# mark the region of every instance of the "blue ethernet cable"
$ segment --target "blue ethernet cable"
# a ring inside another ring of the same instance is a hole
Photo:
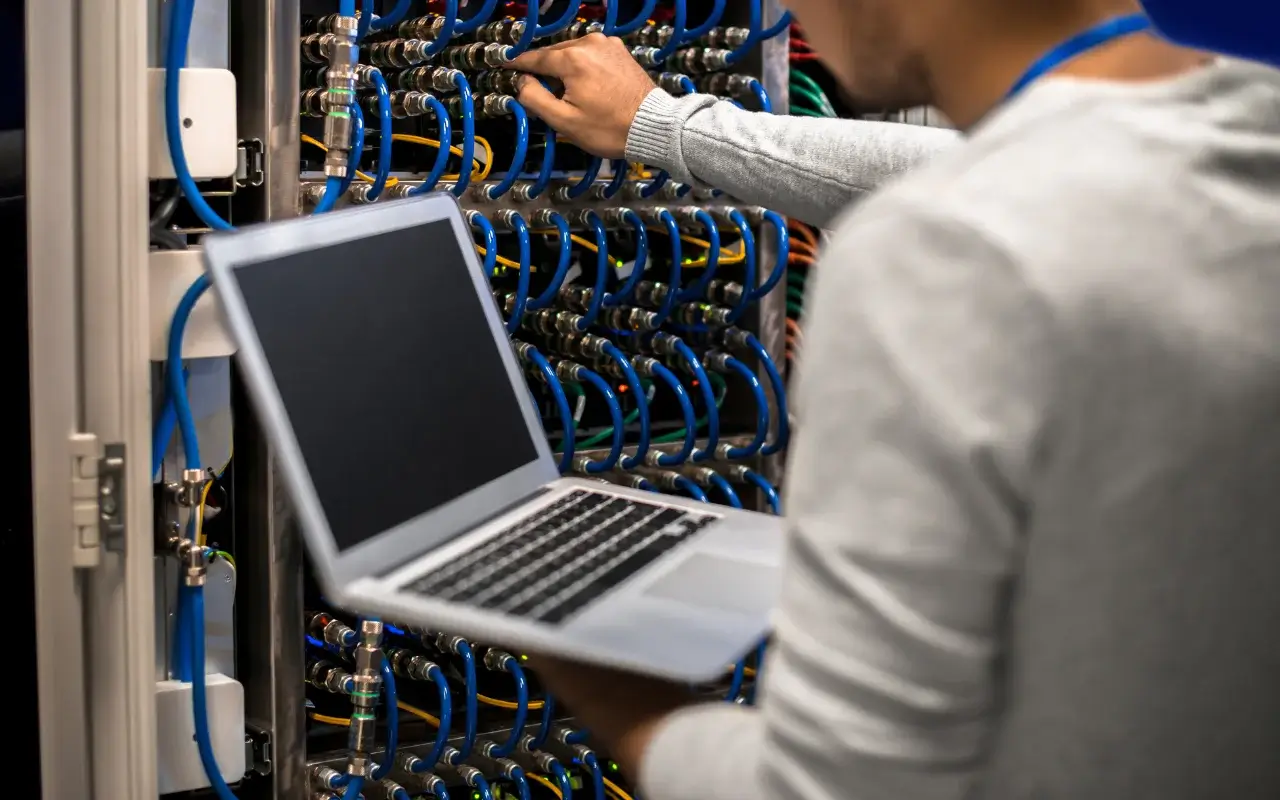
[[[740,509],[744,507],[738,495],[729,482],[722,476],[716,473],[707,475],[707,482],[712,486],[718,490],[729,506]]]
[[[617,292],[607,294],[603,302],[606,307],[618,306],[629,301],[643,277],[648,257],[648,250],[647,229],[643,221],[635,211],[628,209],[623,213],[623,218],[631,227],[635,239],[636,249],[632,270],[624,284]],[[626,166],[624,162],[623,173],[625,175]]]
[[[513,98],[503,97],[502,108],[511,114],[515,123],[515,131],[512,161],[503,180],[497,184],[487,187],[486,196],[491,200],[495,200],[506,194],[516,182],[523,170],[527,156],[530,134],[528,117],[524,106]],[[528,4],[530,8],[536,8],[538,2],[534,0]]]
[[[742,362],[730,356],[721,356],[721,362],[725,371],[735,373],[745,380],[752,392],[756,406],[756,431],[752,440],[746,445],[726,448],[723,457],[730,460],[746,459],[755,456],[762,448],[768,435],[769,423],[769,409],[763,388],[753,371]]]
[[[203,587],[182,586],[179,591],[186,596],[183,604],[186,616],[185,624],[190,632],[191,650],[191,660],[197,667],[192,683],[192,705],[195,741],[201,762],[210,784],[219,800],[237,800],[223,777],[213,750],[209,728],[206,681],[204,670],[205,658],[205,617]],[[363,782],[362,778],[352,778],[343,797],[357,798]]]
[[[671,270],[668,282],[668,290],[662,303],[656,312],[660,324],[664,323],[670,316],[675,307],[680,290],[682,261],[682,243],[679,225],[670,211],[664,209],[659,212],[659,219],[663,225],[670,240],[671,256]]]
[[[617,19],[619,2],[608,2],[603,5],[605,5],[605,14],[603,22],[603,34],[608,37],[616,36]]]
[[[714,390],[703,366],[696,354],[684,341],[669,334],[658,334],[686,364],[703,396],[707,421],[708,437],[706,448],[693,454],[694,462],[705,460],[714,456],[718,444],[719,432],[719,419]]]
[[[336,198],[346,194],[354,180],[363,154],[366,134],[364,116],[359,104],[353,104],[350,108],[352,127],[351,148],[349,152],[348,169],[347,176],[341,179],[340,193],[334,196],[336,204]],[[324,197],[320,202],[323,206]]]
[[[585,331],[594,325],[603,306],[610,269],[607,249],[608,241],[608,233],[601,218],[593,211],[588,211],[585,215],[585,221],[592,231],[596,250],[596,276],[590,301],[582,316],[582,320],[577,324],[580,330]]]
[[[737,208],[730,210],[728,215],[731,222],[735,225],[741,238],[744,258],[743,265],[744,274],[741,293],[738,301],[731,310],[727,320],[730,324],[734,324],[744,316],[751,303],[751,290],[756,280],[756,257],[755,236],[750,224],[742,213]]]
[[[459,96],[463,126],[463,136],[461,162],[458,178],[452,193],[457,197],[462,197],[469,187],[474,163],[475,133],[475,110],[474,99],[469,82],[461,71],[455,71],[454,80]],[[485,7],[491,12],[497,0],[488,0]],[[441,145],[443,149],[447,143],[442,141]]]
[[[432,191],[445,173],[450,156],[452,137],[452,124],[446,108],[443,103],[433,96],[428,96],[426,101],[437,122],[439,146],[437,150],[437,154],[431,170],[426,179],[418,186],[413,188],[408,192],[408,196],[415,196]]]
[[[511,730],[506,742],[491,749],[488,755],[493,758],[506,758],[515,752],[520,741],[523,736],[529,705],[528,683],[525,675],[516,658],[507,653],[500,664],[504,670],[511,674],[515,684],[516,692],[516,708]]]
[[[562,800],[572,800],[572,781],[567,771],[558,761],[552,761],[550,771],[562,794]]]
[[[537,297],[529,300],[527,306],[527,310],[535,310],[549,307],[554,304],[572,263],[572,236],[570,227],[566,219],[560,213],[552,211],[547,215],[556,230],[560,249],[558,263],[555,273],[546,287]]]
[[[553,35],[567,28],[576,18],[581,8],[581,0],[570,0],[561,16],[552,23],[538,25],[536,30],[535,37],[540,38]]]
[[[746,663],[744,659],[737,661],[734,667],[729,688],[724,701],[731,703],[736,703],[741,694],[744,683]]]
[[[495,276],[497,260],[497,239],[496,232],[491,222],[480,212],[473,210],[468,210],[466,214],[468,221],[472,228],[478,230],[481,234],[485,251],[483,266],[486,277],[491,280]]]
[[[669,173],[665,170],[661,170],[641,189],[639,194],[642,199],[651,199],[670,179]]]
[[[386,186],[392,166],[392,128],[393,122],[391,97],[388,85],[380,70],[371,70],[371,76],[376,90],[379,114],[379,158],[374,182],[368,194],[368,200],[375,201],[380,197]]]
[[[476,771],[474,772],[469,772],[467,781],[480,797],[480,800],[494,800],[491,788],[487,780]]]
[[[691,480],[683,476],[676,476],[673,480],[674,486],[684,492],[697,501],[705,503],[709,502],[707,495]]]
[[[747,26],[749,33],[746,39],[730,53],[726,60],[730,65],[735,64],[752,51],[756,45],[762,26],[762,6],[763,0],[749,0],[749,22]]]
[[[757,44],[775,37],[789,29],[793,21],[792,15],[790,11],[786,11],[774,24],[760,33],[756,40]]]
[[[377,764],[371,774],[372,780],[380,780],[388,774],[394,765],[398,746],[398,733],[399,711],[397,691],[394,671],[384,653],[381,662],[380,669],[387,715],[387,744],[381,763]]]
[[[442,669],[434,664],[428,671],[428,676],[437,688],[440,706],[439,725],[437,729],[436,738],[431,753],[424,763],[427,769],[433,768],[439,761],[448,745],[451,725],[452,707],[452,700],[447,679]]]
[[[202,470],[198,436],[189,401],[183,367],[182,348],[186,325],[196,304],[211,285],[208,273],[203,273],[191,284],[177,304],[170,327],[167,348],[166,385],[168,394],[173,403],[184,450],[185,470]]]
[[[465,34],[473,32],[486,23],[491,17],[498,4],[498,0],[485,0],[484,5],[470,19],[459,21],[455,26],[455,34]]]
[[[438,800],[451,800],[451,799],[444,781],[440,780],[441,781],[433,781],[432,792]]]
[[[151,472],[153,480],[158,477],[163,465],[164,458],[177,426],[177,412],[171,396],[166,392],[164,402],[153,433]],[[184,382],[187,377],[184,369]]]
[[[690,77],[686,75],[681,75],[678,81],[679,88],[681,89],[684,94],[693,94],[697,93],[697,89],[696,85]]]
[[[517,213],[512,213],[509,218],[511,225],[516,233],[519,245],[519,261],[520,265],[514,306],[505,328],[509,334],[514,334],[518,330],[527,306],[531,271],[531,246],[529,229],[521,216]]]
[[[766,655],[768,644],[768,639],[763,639],[757,647],[756,654],[756,664],[755,668],[756,672],[752,685],[749,687],[745,701],[749,705],[754,705],[756,698],[758,688],[762,685]]]
[[[520,37],[509,51],[509,58],[514,58],[528,50],[537,35],[539,24],[540,2],[527,2],[526,7],[526,17],[525,24]]]
[[[694,42],[704,36],[720,23],[726,7],[726,0],[713,0],[712,8],[706,20],[702,23],[692,28],[686,29],[682,38],[682,43],[686,44]]]
[[[785,273],[790,253],[789,234],[786,220],[775,212],[770,210],[765,210],[762,217],[763,221],[773,226],[776,236],[775,242],[777,254],[774,267],[768,278],[758,287],[751,292],[751,300],[759,300],[773,290]]]
[[[535,199],[544,193],[550,184],[555,164],[557,136],[554,130],[547,125],[545,133],[543,156],[538,176],[534,183],[530,185],[527,192],[530,200]]]
[[[449,44],[455,32],[455,28],[458,23],[459,7],[459,0],[445,0],[444,4],[442,28],[437,34],[435,39],[429,44],[425,54],[428,59],[435,56]],[[449,140],[441,138],[442,143]]]
[[[742,474],[742,479],[760,490],[765,496],[766,501],[773,515],[781,515],[781,504],[779,492],[773,484],[761,475],[751,470],[745,470]]]
[[[596,180],[603,165],[603,160],[598,157],[592,157],[583,175],[574,183],[567,188],[566,196],[570,199],[576,199],[582,196],[589,190]]]
[[[642,465],[649,450],[651,434],[648,401],[642,388],[642,383],[629,358],[611,342],[605,341],[600,353],[614,362],[623,374],[623,378],[630,387],[636,403],[640,433],[635,454],[622,460],[621,465],[623,469],[630,470]]]
[[[538,731],[532,738],[528,746],[529,750],[540,750],[548,739],[554,717],[554,699],[552,695],[544,690],[543,705]]]
[[[615,159],[611,161],[612,178],[603,191],[603,199],[612,199],[624,186],[628,176],[629,170],[628,162],[624,159]]]
[[[525,355],[542,376],[544,381],[551,391],[556,403],[561,420],[563,435],[562,451],[558,467],[561,473],[566,473],[571,469],[575,448],[575,436],[574,413],[564,391],[563,386],[550,362],[535,348],[529,346]]]
[[[599,392],[608,405],[611,419],[612,432],[610,453],[602,460],[586,462],[583,470],[588,474],[599,474],[610,471],[617,465],[622,453],[624,437],[624,418],[618,398],[609,384],[598,373],[582,367],[578,371],[582,380],[589,384]]]
[[[510,772],[510,778],[516,786],[517,794],[519,800],[531,800],[531,795],[529,783],[522,768],[516,766]]]
[[[566,735],[564,740],[566,744],[571,745],[584,743],[589,739],[590,731],[586,729],[580,729],[575,731],[571,731]]]
[[[470,644],[464,640],[458,639],[455,645],[455,651],[460,657],[463,663],[464,684],[466,695],[464,703],[465,712],[464,731],[464,739],[459,750],[460,758],[463,762],[470,756],[474,747],[477,734],[478,714],[478,691],[475,656]]]
[[[608,800],[605,790],[603,771],[595,754],[588,752],[582,760],[584,765],[591,773],[594,793],[596,800]]]
[[[660,62],[664,62],[673,56],[684,41],[687,18],[687,0],[674,0],[674,11],[671,23],[673,31],[666,44],[662,46],[654,57]],[[648,17],[647,13],[641,17],[640,25],[635,26],[637,30]]]
[[[762,111],[766,113],[773,113],[773,109],[769,95],[759,80],[753,79],[748,82],[748,89],[759,105]]]
[[[361,41],[367,33],[385,31],[396,25],[405,18],[409,11],[413,0],[398,0],[395,6],[387,15],[379,17],[373,13],[371,0],[366,0],[362,5],[362,9],[358,31],[358,36]]]
[[[644,4],[634,18],[625,23],[614,25],[612,30],[608,35],[621,37],[635,32],[645,25],[656,9],[657,0],[645,0]],[[686,0],[677,0],[677,5],[682,6]],[[618,3],[610,3],[610,5],[618,5]]]
[[[699,278],[686,288],[679,290],[677,300],[680,302],[688,302],[701,299],[706,295],[707,289],[718,267],[721,248],[721,241],[718,227],[715,221],[707,211],[699,209],[693,215],[696,221],[702,225],[709,244],[707,256],[707,262]]]
[[[654,363],[652,370],[654,376],[665,383],[675,395],[680,405],[684,422],[685,437],[681,449],[674,453],[662,453],[656,460],[656,465],[662,467],[672,467],[680,465],[691,458],[696,448],[697,430],[697,421],[692,402],[682,382],[670,369],[660,363]]]
[[[778,416],[776,438],[761,449],[761,455],[771,456],[786,448],[789,438],[789,415],[785,383],[775,362],[761,342],[751,333],[742,331],[742,342],[754,353],[764,370],[777,404]]]

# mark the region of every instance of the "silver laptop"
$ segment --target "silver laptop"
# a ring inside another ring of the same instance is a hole
[[[766,633],[778,593],[783,536],[778,518],[585,480],[561,477],[458,204],[451,195],[440,194],[207,236],[204,255],[239,350],[239,363],[290,492],[317,576],[328,598],[343,608],[503,646],[541,652],[682,680],[707,680],[741,657]]]

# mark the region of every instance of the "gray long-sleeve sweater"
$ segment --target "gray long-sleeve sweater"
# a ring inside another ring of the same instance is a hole
[[[969,139],[841,216],[812,290],[786,499],[790,538],[782,599],[758,708],[714,704],[681,711],[663,724],[647,752],[640,783],[647,800],[784,798],[882,800],[1237,800],[1280,797],[1280,528],[1280,73],[1231,61],[1168,81],[1141,85],[1045,79],[987,120]],[[819,221],[868,182],[857,129],[748,116],[702,100],[652,96],[632,129],[630,157],[718,184],[731,194]]]

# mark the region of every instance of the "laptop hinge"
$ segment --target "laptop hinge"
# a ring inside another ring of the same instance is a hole
[[[551,491],[549,487],[540,487],[530,494],[500,508],[473,524],[468,530],[474,530],[514,510],[527,505]],[[420,551],[408,555],[396,565],[376,574],[375,577],[381,579],[387,577],[439,547],[438,543]]]

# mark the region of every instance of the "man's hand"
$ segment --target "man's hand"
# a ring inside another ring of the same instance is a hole
[[[623,158],[631,124],[642,102],[655,85],[648,75],[633,58],[622,40],[594,33],[585,37],[526,52],[510,63],[511,68],[558,79],[565,87],[563,99],[559,99],[532,76],[524,76],[521,80],[518,100],[531,112],[586,151],[603,158]]]

